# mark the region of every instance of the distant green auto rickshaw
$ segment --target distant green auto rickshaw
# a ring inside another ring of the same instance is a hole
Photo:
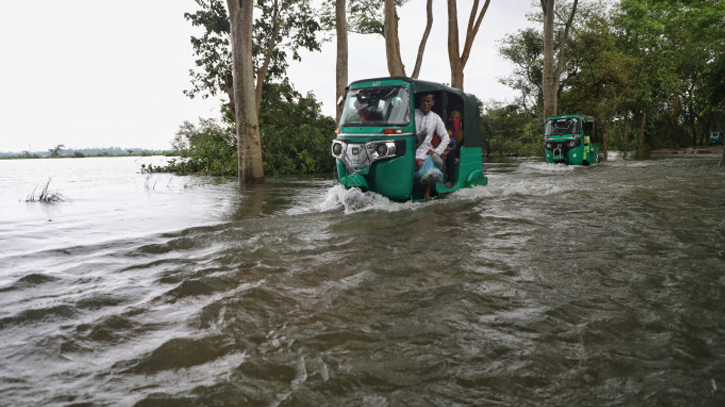
[[[587,165],[601,162],[600,145],[596,132],[594,117],[574,114],[550,117],[546,120],[544,140],[545,159],[547,163],[563,163],[569,165]]]
[[[709,146],[718,145],[723,145],[723,132],[721,131],[713,131],[710,133],[709,142]]]
[[[449,188],[442,180],[431,186],[431,196],[453,192],[463,188],[487,184],[487,179],[483,172],[482,147],[480,132],[480,113],[476,98],[459,90],[439,84],[405,77],[389,77],[356,81],[348,86],[337,131],[337,138],[333,140],[331,148],[332,154],[336,159],[336,181],[348,188],[356,188],[377,193],[395,201],[417,200],[422,198],[421,188],[414,180],[416,165],[415,157],[417,145],[416,137],[415,110],[421,97],[432,93],[436,101],[432,109],[445,123],[453,112],[460,116],[460,127],[463,132],[463,138],[460,148],[459,162],[455,166]]]

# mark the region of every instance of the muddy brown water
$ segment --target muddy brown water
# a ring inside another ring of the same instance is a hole
[[[0,405],[19,406],[716,406],[725,405],[725,169],[715,167],[719,157],[678,157],[637,161],[614,160],[587,168],[550,165],[530,159],[485,164],[490,185],[466,190],[426,203],[394,203],[380,197],[335,187],[330,177],[277,179],[240,192],[234,182],[138,173],[139,164],[160,158],[122,158],[0,161]],[[62,194],[64,201],[52,204],[25,201],[28,195],[51,176],[50,190]]]

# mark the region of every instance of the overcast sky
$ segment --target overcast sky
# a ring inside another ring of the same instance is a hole
[[[189,38],[195,31],[183,17],[183,13],[197,10],[194,0],[33,0],[0,0],[0,151],[45,151],[62,143],[67,148],[106,147],[168,149],[178,127],[185,119],[196,123],[198,117],[218,117],[219,100],[188,99],[182,92],[190,87],[188,71],[193,67],[193,56]],[[513,90],[497,83],[497,79],[507,74],[512,66],[497,53],[500,39],[532,24],[526,20],[526,14],[535,11],[530,0],[492,0],[465,70],[465,90],[484,100],[513,100]],[[334,116],[335,40],[324,45],[322,53],[303,53],[303,61],[292,65],[288,73],[297,90],[304,93],[311,90],[324,105],[323,113]],[[434,25],[425,55],[420,78],[437,82],[450,83],[446,38],[446,1],[435,0]],[[372,77],[387,76],[383,39],[378,36],[351,35],[350,41],[350,81]],[[407,74],[411,74],[425,21],[425,0],[412,0],[399,10],[401,43]],[[459,1],[459,21],[463,28],[467,23],[470,1]]]

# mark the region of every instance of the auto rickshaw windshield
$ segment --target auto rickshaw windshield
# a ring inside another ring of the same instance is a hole
[[[581,131],[580,126],[580,120],[577,118],[572,117],[568,118],[553,119],[546,122],[545,136],[556,135],[561,135],[580,134]]]
[[[351,126],[404,126],[410,123],[411,118],[409,89],[399,86],[382,86],[376,87],[350,89],[347,93],[339,125],[340,127]]]

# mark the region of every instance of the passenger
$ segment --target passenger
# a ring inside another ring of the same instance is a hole
[[[449,121],[446,126],[447,130],[450,128],[449,136],[451,140],[451,144],[444,155],[446,160],[447,181],[444,185],[448,188],[452,188],[455,172],[455,166],[460,162],[460,150],[464,140],[463,135],[463,131],[461,127],[461,115],[459,111],[455,110],[450,113]]]
[[[459,111],[453,110],[450,115],[449,120],[453,127],[453,135],[456,141],[457,146],[460,148],[464,143],[464,137],[463,130],[461,127],[461,115]]]
[[[452,187],[455,174],[455,167],[459,162],[459,151],[453,131],[454,129],[453,124],[449,122],[445,125],[448,133],[450,142],[443,154],[443,157],[445,161],[446,177],[445,185],[447,189]]]
[[[416,126],[416,136],[420,141],[416,151],[416,168],[420,167],[429,154],[436,166],[443,172],[445,163],[441,157],[449,143],[450,138],[443,122],[439,115],[431,111],[435,103],[434,95],[430,93],[424,95],[420,101],[420,108],[415,110]],[[433,138],[436,134],[440,135],[441,141],[437,147],[433,147],[432,142]],[[430,199],[430,184],[425,185],[424,199]]]

